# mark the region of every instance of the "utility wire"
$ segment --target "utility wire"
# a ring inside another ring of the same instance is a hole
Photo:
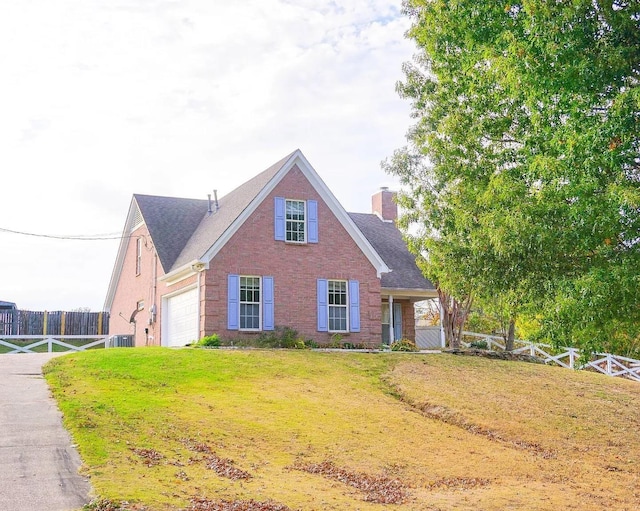
[[[0,227],[0,232],[4,232],[12,234],[35,237],[54,239],[65,240],[96,241],[94,240],[112,240],[130,238],[134,236],[123,236],[117,233],[94,234],[90,235],[53,235],[32,233],[4,228]]]

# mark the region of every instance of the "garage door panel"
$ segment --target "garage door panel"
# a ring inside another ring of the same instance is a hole
[[[198,297],[197,288],[168,298],[166,302],[167,312],[167,340],[166,345],[171,346],[183,346],[197,340],[198,338]]]

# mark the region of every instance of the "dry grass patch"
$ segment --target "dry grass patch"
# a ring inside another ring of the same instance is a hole
[[[204,498],[191,498],[191,506],[188,511],[292,511],[285,505],[269,501],[263,502],[253,500],[243,501],[229,501],[223,500],[217,501]]]
[[[611,509],[632,509],[640,504],[640,435],[640,386],[636,382],[605,377],[592,373],[529,364],[445,356],[430,359],[407,361],[397,365],[385,378],[408,405],[432,419],[456,425],[474,434],[527,451],[540,457],[539,470],[532,480],[543,484],[563,485],[567,494],[572,494],[583,509],[599,509],[605,495]]]
[[[432,482],[428,485],[430,489],[464,490],[468,490],[486,486],[487,486],[491,483],[488,479],[478,478],[445,478]]]

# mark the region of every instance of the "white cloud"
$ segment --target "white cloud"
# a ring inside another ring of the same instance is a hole
[[[36,0],[29,2],[3,2],[0,8],[0,66],[5,77],[0,103],[0,166],[2,170],[0,227],[39,233],[101,233],[121,230],[132,193],[203,197],[216,187],[223,195],[296,148],[300,148],[346,208],[353,211],[368,211],[371,192],[392,180],[379,169],[379,162],[401,144],[410,121],[408,106],[395,94],[395,82],[401,78],[401,63],[411,57],[412,47],[403,37],[409,21],[400,15],[400,0],[353,0],[347,3],[310,0],[270,0],[239,2],[200,0],[92,0]],[[22,308],[62,309],[85,306],[101,308],[117,249],[117,242],[54,242],[0,233],[0,300],[16,301]]]

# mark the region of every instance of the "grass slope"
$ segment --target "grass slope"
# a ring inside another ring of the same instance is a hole
[[[165,350],[151,349],[114,349],[75,354],[54,359],[44,369],[98,496],[137,503],[139,510],[189,510],[195,497],[212,501],[271,501],[302,510],[326,509],[371,511],[391,508],[411,510],[474,510],[637,509],[640,502],[640,385],[633,382],[538,365],[442,355],[367,354],[288,351]],[[373,481],[382,484],[382,494],[400,486],[405,496],[401,505],[375,503],[374,493],[362,490]]]

